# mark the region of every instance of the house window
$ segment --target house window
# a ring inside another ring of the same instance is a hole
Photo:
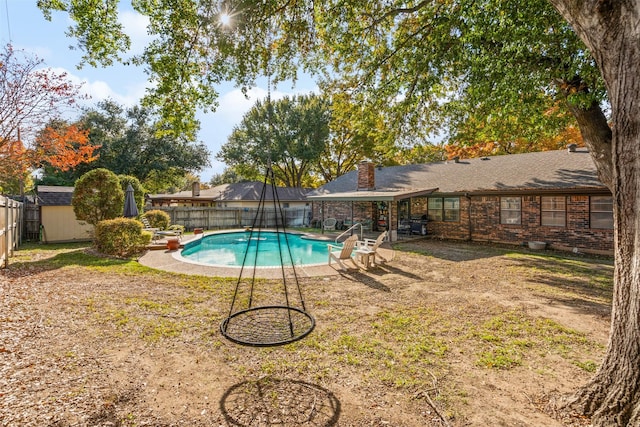
[[[282,207],[285,209],[288,209],[290,206],[290,204],[285,202],[286,203],[282,203]]]
[[[541,225],[546,226],[553,226],[562,227],[566,225],[566,197],[562,196],[543,196],[541,199]]]
[[[428,219],[431,221],[443,221],[443,198],[428,198]]]
[[[460,200],[457,196],[453,198],[444,198],[444,221],[449,222],[458,222],[460,219]]]
[[[460,199],[457,197],[453,197],[449,198],[428,198],[428,219],[431,221],[435,221],[456,222],[460,220]]]
[[[501,224],[510,224],[512,225],[517,224],[517,225],[521,224],[521,197],[500,197],[500,220]]]
[[[614,228],[613,221],[613,199],[609,196],[590,196],[590,228],[612,229]]]

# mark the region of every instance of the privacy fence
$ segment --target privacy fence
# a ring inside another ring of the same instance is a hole
[[[21,240],[21,221],[23,209],[23,204],[3,196],[0,196],[0,268],[4,268],[8,267],[9,258],[18,247]]]
[[[202,228],[206,230],[237,228],[252,226],[257,212],[257,208],[230,208],[208,207],[178,207],[153,207],[169,214],[172,223],[185,226],[185,230],[192,230],[196,228]],[[303,208],[283,208],[284,226],[290,228],[308,226],[310,219],[310,207]],[[275,228],[277,224],[282,228],[282,220],[278,212],[274,209],[266,209],[257,219],[256,227]]]

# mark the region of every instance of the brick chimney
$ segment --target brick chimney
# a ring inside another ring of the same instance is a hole
[[[192,185],[192,197],[199,197],[200,195],[200,186],[199,182],[193,182]]]
[[[367,161],[363,161],[358,164],[358,172],[357,191],[375,190],[375,165],[371,162]]]

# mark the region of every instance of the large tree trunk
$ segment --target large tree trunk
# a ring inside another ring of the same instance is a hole
[[[611,329],[606,355],[595,377],[571,398],[569,405],[592,417],[593,426],[640,426],[640,170],[640,49],[640,3],[636,0],[549,0],[573,27],[592,52],[605,81],[612,109],[611,165],[605,165],[603,158],[594,157],[599,169],[609,166],[612,173],[611,187],[614,198],[615,246],[615,271]],[[591,144],[596,152],[608,149],[603,143],[592,140]],[[580,124],[584,136],[589,138],[589,123],[584,121]]]

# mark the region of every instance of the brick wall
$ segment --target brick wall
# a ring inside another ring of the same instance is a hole
[[[375,189],[375,165],[370,162],[364,161],[358,164],[357,187],[358,190],[371,190]]]
[[[321,220],[328,218],[334,218],[340,221],[353,218],[357,222],[372,217],[373,213],[372,207],[372,202],[323,202],[313,202],[313,219]],[[324,212],[321,211],[324,204]]]
[[[460,222],[430,221],[427,225],[428,235],[438,238],[458,240],[469,240],[483,242],[507,243],[519,245],[523,245],[530,241],[545,241],[553,248],[564,250],[572,250],[576,248],[582,252],[613,254],[613,229],[591,229],[589,219],[589,195],[570,195],[566,197],[566,226],[562,227],[541,226],[541,195],[521,196],[521,224],[516,225],[500,224],[500,196],[460,196]],[[314,219],[334,217],[340,221],[350,218],[352,205],[354,210],[353,216],[356,221],[372,217],[374,211],[372,202],[324,202],[325,209],[324,216],[320,213],[321,202],[314,202]],[[422,212],[426,212],[426,198],[417,198],[412,203],[412,216],[418,215]],[[397,207],[393,206],[393,221],[397,221]]]
[[[566,227],[541,226],[541,196],[522,196],[522,224],[516,225],[500,224],[500,196],[473,196],[469,198],[460,197],[460,222],[429,222],[428,227],[429,234],[435,237],[479,241],[521,244],[531,241],[545,241],[553,248],[568,250],[577,249],[582,252],[613,253],[613,229],[590,229],[589,224],[589,197],[585,195],[572,195],[566,197]]]

